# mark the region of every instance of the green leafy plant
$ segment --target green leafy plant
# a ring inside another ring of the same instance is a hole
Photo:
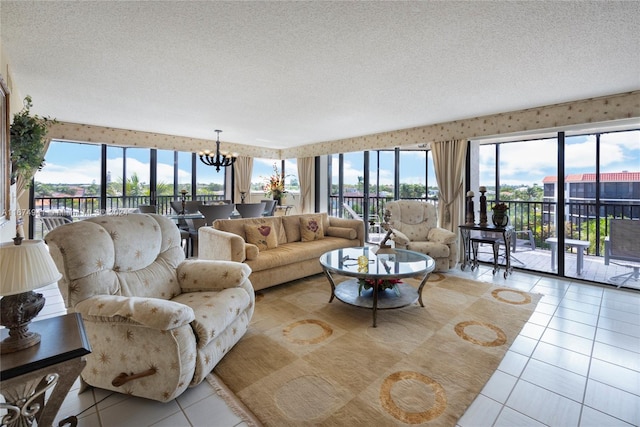
[[[47,117],[41,117],[37,115],[30,115],[30,109],[32,106],[32,100],[30,96],[26,96],[24,100],[24,107],[20,112],[15,114],[10,129],[10,149],[11,171],[11,184],[15,183],[18,176],[30,177],[37,170],[41,169],[44,165],[44,157],[47,128],[57,121]]]

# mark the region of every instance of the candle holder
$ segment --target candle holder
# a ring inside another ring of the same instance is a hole
[[[475,224],[474,204],[473,200],[474,194],[472,191],[468,191],[466,199],[467,199],[466,206],[466,225],[471,225]]]
[[[486,191],[486,187],[480,187],[479,191],[480,191],[481,194],[480,199],[480,225],[484,226],[488,225],[487,206],[487,200],[485,195]]]
[[[187,191],[186,189],[182,189],[181,192],[181,210],[180,214],[183,215],[185,214],[186,202],[186,197]]]

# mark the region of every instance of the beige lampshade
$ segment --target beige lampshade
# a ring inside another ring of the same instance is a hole
[[[12,242],[0,243],[0,295],[5,296],[27,292],[56,282],[62,277],[49,253],[45,243],[41,240],[24,240],[21,245],[16,245]]]

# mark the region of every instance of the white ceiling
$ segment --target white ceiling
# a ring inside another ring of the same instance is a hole
[[[220,140],[249,145],[283,148],[522,109],[640,89],[640,2],[588,1],[492,1],[332,2],[104,1],[1,1],[1,44],[14,82],[23,96],[31,94],[34,104],[32,112],[65,121],[215,140],[214,128],[223,130]]]

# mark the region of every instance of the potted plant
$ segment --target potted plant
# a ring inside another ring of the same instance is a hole
[[[41,117],[37,115],[30,115],[30,109],[32,106],[32,100],[30,96],[26,96],[24,100],[24,107],[20,112],[15,114],[10,129],[10,149],[11,171],[11,184],[15,183],[18,176],[21,176],[30,178],[35,171],[41,169],[44,164],[44,157],[47,128],[57,121],[47,117]]]

